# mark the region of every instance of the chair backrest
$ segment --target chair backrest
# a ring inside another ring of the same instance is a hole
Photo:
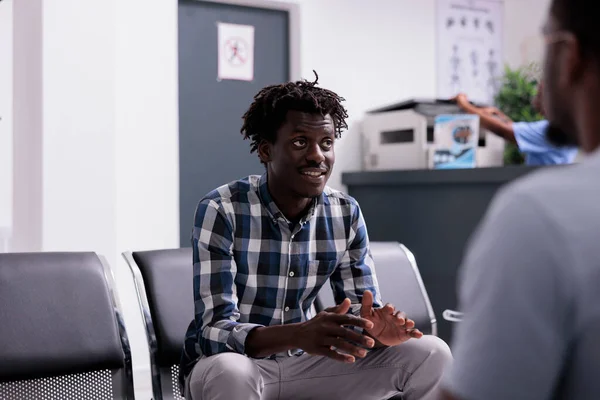
[[[404,311],[408,317],[414,320],[416,325],[423,333],[437,335],[437,322],[413,254],[404,246],[396,242],[370,242],[370,249],[374,262],[382,299],[386,303],[391,303],[399,310]],[[320,308],[329,307],[335,305],[333,293],[329,283],[325,283],[318,295]]]
[[[192,279],[193,275],[192,262],[192,249],[187,247],[182,249],[173,249],[124,253],[123,255],[129,265],[134,277],[134,281],[146,329],[151,358],[153,392],[155,400],[166,399],[182,399],[178,386],[179,363],[186,330],[194,316],[193,293]]]
[[[0,253],[0,399],[34,399],[38,400],[63,399],[132,399],[134,395],[131,365],[131,355],[123,322],[112,286],[112,274],[107,264],[94,253]]]

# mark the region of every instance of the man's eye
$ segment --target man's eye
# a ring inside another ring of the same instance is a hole
[[[322,142],[322,147],[328,149],[330,149],[333,145],[333,140],[329,139],[326,140]]]
[[[292,140],[292,144],[296,147],[301,147],[305,146],[306,142],[304,139],[297,139],[293,141]]]

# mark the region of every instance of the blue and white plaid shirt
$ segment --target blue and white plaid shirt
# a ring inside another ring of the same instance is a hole
[[[190,373],[194,364],[202,355],[209,356],[224,352],[236,352],[245,355],[245,341],[249,332],[256,327],[301,322],[311,318],[310,309],[322,285],[329,277],[337,304],[347,297],[352,301],[352,313],[358,314],[363,291],[368,290],[374,293],[376,306],[380,307],[381,303],[366,227],[357,202],[349,196],[329,188],[314,200],[308,213],[294,226],[284,217],[268,193],[266,175],[252,176],[220,187],[201,200],[196,210],[192,241],[193,249],[193,277],[195,316],[187,331],[181,365],[182,378]]]

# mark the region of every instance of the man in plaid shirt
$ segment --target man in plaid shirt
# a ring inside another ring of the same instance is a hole
[[[195,400],[238,399],[333,399],[337,398],[384,399],[403,393],[405,400],[434,398],[434,393],[451,356],[447,344],[434,336],[424,336],[405,315],[389,304],[382,306],[365,224],[357,202],[349,196],[325,186],[334,165],[334,142],[347,127],[343,99],[331,91],[318,87],[316,82],[300,81],[266,87],[259,92],[244,117],[242,133],[267,169],[263,176],[252,176],[224,185],[205,196],[197,206],[193,231],[193,275],[195,318],[188,329],[182,359],[182,385],[186,398]],[[312,317],[310,309],[318,292],[327,279],[331,281],[337,305]]]

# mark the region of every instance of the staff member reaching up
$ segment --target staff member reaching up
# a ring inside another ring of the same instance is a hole
[[[478,107],[471,104],[465,94],[459,94],[455,99],[458,106],[467,113],[479,115],[482,127],[512,143],[516,144],[521,152],[525,154],[526,165],[545,165],[568,164],[573,162],[577,154],[577,149],[573,147],[565,147],[561,148],[551,144],[547,137],[553,137],[552,132],[548,132],[549,125],[547,119],[535,122],[514,122],[496,107]],[[543,86],[539,85],[537,94],[532,103],[536,110],[545,116],[542,104]]]

